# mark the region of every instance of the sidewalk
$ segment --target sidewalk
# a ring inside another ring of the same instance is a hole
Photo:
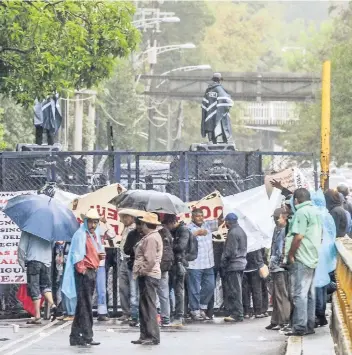
[[[331,335],[329,326],[319,328],[315,329],[316,333],[312,335],[301,337],[289,337],[287,345],[286,355],[334,355],[335,353],[333,340]]]

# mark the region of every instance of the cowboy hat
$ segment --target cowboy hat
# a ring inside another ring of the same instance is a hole
[[[158,219],[158,216],[154,213],[145,213],[145,214],[142,218],[138,218],[140,221],[148,224],[157,225],[161,225],[161,224]]]
[[[95,209],[92,208],[88,210],[86,214],[81,214],[81,218],[82,220],[87,219],[96,220],[100,220],[101,217],[96,209]]]
[[[134,209],[122,209],[118,211],[119,216],[124,215],[128,215],[136,218],[139,217],[144,217],[147,213],[147,212]]]

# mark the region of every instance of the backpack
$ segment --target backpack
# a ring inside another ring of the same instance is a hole
[[[161,261],[160,265],[161,271],[162,272],[170,271],[173,265],[174,261],[173,244],[173,240],[171,235],[169,231],[164,228],[163,228],[158,231],[161,236],[161,237],[163,244],[163,252]]]
[[[194,236],[192,232],[189,231],[189,238],[188,247],[185,258],[186,258],[187,261],[193,261],[197,259],[198,255],[198,242],[197,237]]]

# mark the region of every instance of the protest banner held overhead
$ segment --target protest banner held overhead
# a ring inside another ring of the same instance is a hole
[[[86,195],[81,196],[77,196],[69,205],[69,207],[77,218],[80,219],[81,214],[85,214],[89,208],[94,208],[98,211],[99,215],[106,218],[109,225],[114,229],[117,236],[114,240],[105,241],[104,246],[108,248],[111,247],[117,247],[118,243],[121,238],[121,234],[124,227],[119,218],[117,207],[109,203],[113,196],[120,194],[126,190],[121,184],[116,183],[104,187]],[[105,226],[101,223],[100,227],[101,227],[103,234],[105,231]]]
[[[293,191],[298,188],[303,188],[312,189],[307,179],[299,168],[289,168],[275,174],[265,175],[265,186],[269,197],[273,190],[273,188],[270,182],[275,180],[281,183],[281,185],[291,191]]]

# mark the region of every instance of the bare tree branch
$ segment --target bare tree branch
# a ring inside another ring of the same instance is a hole
[[[47,5],[44,6],[43,11],[48,7],[50,6],[54,8],[57,4],[64,2],[63,0],[58,0],[60,1],[57,1],[53,3],[48,2]]]
[[[33,50],[35,48],[33,47],[26,50],[22,50],[17,48],[7,47],[1,47],[0,45],[0,53],[2,52],[9,51],[16,52],[22,54],[26,54]]]

